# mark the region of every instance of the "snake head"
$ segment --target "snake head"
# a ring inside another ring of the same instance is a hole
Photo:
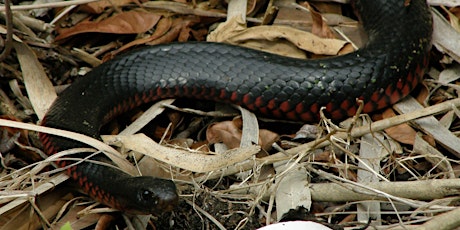
[[[177,206],[179,198],[177,193],[175,184],[171,181],[147,176],[143,176],[139,177],[133,177],[120,180],[120,187],[118,191],[123,195],[116,198],[118,202],[117,208],[123,211],[133,214],[160,214],[164,212],[171,211]]]

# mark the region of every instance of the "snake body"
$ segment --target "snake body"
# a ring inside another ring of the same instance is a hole
[[[74,131],[97,138],[102,125],[117,115],[142,104],[166,98],[192,98],[238,104],[258,114],[269,117],[310,122],[319,120],[319,109],[325,106],[325,112],[329,117],[338,120],[354,115],[358,107],[357,98],[364,101],[363,111],[367,113],[393,104],[408,94],[420,81],[427,64],[432,32],[431,14],[425,0],[355,0],[354,4],[369,38],[367,45],[354,53],[332,58],[308,61],[280,56],[246,48],[217,43],[178,43],[161,45],[134,50],[98,66],[63,92],[54,103],[43,120],[41,125]],[[68,168],[67,172],[87,193],[100,202],[123,211],[135,213],[156,213],[172,209],[177,203],[178,197],[174,183],[168,180],[146,177],[133,177],[113,168],[89,162],[85,162]],[[83,145],[71,140],[42,133],[40,137],[48,154]],[[109,162],[104,156],[97,156],[90,159]],[[66,166],[73,162],[62,160],[59,165]]]

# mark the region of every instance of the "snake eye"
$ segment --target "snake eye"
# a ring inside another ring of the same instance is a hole
[[[141,195],[141,199],[144,203],[156,205],[158,204],[158,197],[151,191],[147,189],[143,189],[140,195]]]

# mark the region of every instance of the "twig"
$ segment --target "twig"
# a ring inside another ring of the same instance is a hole
[[[30,5],[26,5],[12,6],[11,9],[13,11],[17,11],[28,10],[44,8],[56,8],[69,6],[74,5],[80,5],[99,1],[101,0],[76,0],[72,1],[67,1],[51,3],[47,3]],[[6,11],[6,6],[4,7],[0,7],[0,12],[5,11]]]
[[[456,208],[456,209],[434,217],[429,221],[428,221],[422,225],[420,229],[436,229],[440,230],[455,229],[459,227],[460,225],[460,220],[458,217],[460,214],[460,208]]]
[[[375,195],[374,191],[379,191],[390,194],[396,197],[402,198],[406,198],[414,200],[431,200],[451,196],[458,196],[460,193],[460,179],[434,179],[432,180],[410,181],[388,182],[374,182],[364,185],[360,188],[356,187],[352,184],[348,186],[348,182],[339,184],[333,183],[315,183],[309,184],[309,188],[311,189],[312,199],[316,201],[341,202],[359,201],[366,200],[378,200],[387,199],[379,195]],[[331,175],[319,170],[317,170],[322,176],[331,177]],[[338,180],[338,178],[334,176],[333,180]]]
[[[11,51],[13,44],[13,39],[12,41],[13,36],[12,15],[10,0],[5,0],[5,7],[4,5],[5,13],[6,17],[5,18],[7,30],[5,46],[4,49],[0,55],[0,62],[3,62],[9,55]]]

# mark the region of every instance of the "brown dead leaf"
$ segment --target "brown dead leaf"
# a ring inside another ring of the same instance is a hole
[[[165,127],[160,126],[156,126],[154,131],[153,134],[154,137],[159,139],[165,137],[163,138],[167,139],[167,140],[171,138],[172,134],[171,130]]]
[[[312,33],[320,37],[325,38],[336,38],[336,37],[330,28],[324,20],[320,12],[316,11],[311,5],[306,2],[305,1],[303,5],[309,9],[313,21],[312,28]]]
[[[279,135],[276,133],[272,131],[264,129],[260,129],[262,130],[259,130],[259,144],[263,150],[267,151],[271,149],[273,143],[277,141],[279,139]]]
[[[343,15],[342,4],[335,2],[331,1],[323,2],[319,1],[315,1],[311,3],[319,12],[327,12],[328,14],[332,14]]]
[[[151,45],[157,45],[159,44],[171,42],[175,40],[179,35],[183,27],[183,20],[180,18],[179,18],[173,21],[171,28],[167,31],[163,35],[153,39],[152,39],[144,44]]]
[[[158,39],[164,35],[170,30],[173,25],[173,21],[172,19],[168,17],[169,18],[161,18],[157,24],[154,32],[151,36],[144,38],[137,39],[126,44],[121,47],[115,51],[111,52],[104,56],[102,60],[105,61],[111,59],[119,53],[124,51],[134,46],[146,44],[157,39]]]
[[[385,132],[392,138],[396,140],[401,143],[413,145],[415,141],[416,131],[411,127],[405,123],[385,129]],[[383,119],[387,118],[397,116],[391,108],[387,108],[382,114]]]
[[[1,229],[38,229],[43,228],[43,219],[48,220],[57,215],[57,214],[62,208],[73,196],[64,189],[56,189],[51,192],[44,194],[36,194],[36,199],[41,202],[35,202],[35,209],[30,205],[25,205],[14,209],[11,218],[6,217],[4,212],[2,215]],[[10,203],[12,207],[14,204]]]
[[[191,149],[195,149],[200,151],[203,152],[210,152],[209,146],[207,141],[197,141],[199,142],[194,142],[190,147]]]
[[[314,54],[329,55],[337,55],[348,42],[336,39],[328,39],[320,38],[311,33],[310,33],[285,26],[257,26],[249,28],[246,27],[246,23],[241,18],[235,17],[219,25],[218,28],[209,34],[207,40],[217,42],[222,42],[244,46],[261,50],[268,52],[291,57],[300,58],[306,58],[305,50]]]
[[[433,136],[431,135],[422,135],[423,140],[427,142],[429,144],[434,147],[436,147],[436,142]]]
[[[215,123],[210,125],[206,131],[207,140],[210,144],[223,142],[229,149],[237,148],[240,146],[241,136],[242,135],[241,130],[234,121],[224,121],[222,122]]]
[[[74,229],[82,229],[87,228],[98,222],[105,215],[94,213],[89,214],[87,213],[84,215],[80,215],[79,213],[87,208],[86,206],[73,205],[69,205],[69,209],[57,222],[53,224],[52,228],[55,229],[62,229],[66,224],[70,224],[73,230]]]
[[[315,163],[316,162],[332,162],[333,156],[333,154],[329,151],[315,151],[313,156],[314,156]]]
[[[167,33],[175,23],[173,23],[173,20],[169,17],[165,18],[162,18],[157,25],[154,32],[151,37],[156,38],[160,37]]]
[[[419,92],[416,96],[416,99],[420,104],[424,105],[427,99],[430,95],[430,91],[425,84],[419,84],[422,86],[420,91]]]
[[[183,27],[180,31],[178,35],[177,41],[178,40],[180,42],[184,42],[188,41],[191,35],[191,32],[193,30],[189,27]]]
[[[229,149],[238,148],[240,145],[242,134],[242,121],[240,116],[231,121],[225,121],[212,124],[209,126],[206,132],[207,140],[210,144],[223,142]],[[279,139],[279,135],[276,133],[269,130],[264,129],[260,129],[258,138],[259,144],[263,150],[267,151],[271,149],[272,144]]]
[[[257,5],[258,1],[256,0],[249,0],[247,3],[247,15],[252,15],[252,13],[254,13],[256,9],[258,9]],[[264,4],[264,1],[260,1],[263,2]]]
[[[77,34],[93,32],[102,33],[127,34],[133,34],[142,33],[147,31],[157,24],[161,17],[161,15],[148,12],[140,11],[128,11],[117,14],[104,20],[98,22],[94,22],[86,20],[78,24],[71,28],[67,28],[58,30],[59,34],[60,35],[56,37],[56,41],[64,39]]]
[[[176,19],[168,18],[163,18],[158,22],[154,32],[151,36],[144,38],[137,39],[124,45],[117,50],[106,55],[103,59],[105,61],[112,58],[119,53],[124,51],[134,46],[141,45],[154,45],[172,42],[176,40],[181,41],[187,41],[189,37],[190,31],[194,34],[194,30],[191,30],[190,27],[198,22],[196,17],[190,17],[186,19],[184,18],[174,18]],[[201,31],[198,35],[202,33]]]
[[[86,4],[80,6],[78,10],[94,14],[99,14],[103,12],[106,8],[111,7],[117,7],[126,5],[132,3],[139,5],[145,1],[133,0],[103,0],[101,1],[93,2]]]
[[[192,26],[195,25],[200,22],[200,18],[193,16],[189,16],[191,17],[186,17],[178,18],[174,19],[172,23],[172,28],[166,33],[163,36],[151,41],[145,44],[152,45],[154,45],[171,42],[177,40],[181,42],[185,42],[185,41],[189,40],[190,31]]]

